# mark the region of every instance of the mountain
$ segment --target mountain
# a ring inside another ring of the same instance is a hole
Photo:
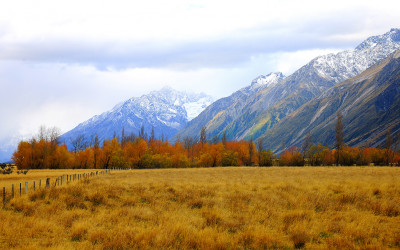
[[[244,105],[248,102],[248,98],[259,91],[265,88],[274,86],[284,79],[284,75],[279,72],[259,76],[252,81],[250,85],[235,92],[229,96],[216,101],[209,106],[195,118],[191,121],[182,129],[178,132],[177,137],[194,137],[198,136],[203,126],[206,126],[208,136],[214,136],[223,131],[229,124],[240,116]]]
[[[391,127],[394,138],[398,138],[400,134],[400,50],[398,50],[386,58],[355,77],[347,80],[327,90],[320,95],[280,121],[279,125],[274,127],[265,134],[264,141],[266,146],[276,151],[281,150],[280,145],[283,141],[286,146],[300,146],[307,133],[310,133],[314,141],[319,142],[324,145],[333,146],[335,142],[335,126],[338,110],[342,113],[344,121],[344,129],[345,141],[349,146],[370,147],[382,146],[385,142],[387,129]]]
[[[159,91],[153,91],[146,95],[136,98],[132,98],[115,106],[112,110],[105,112],[100,115],[97,115],[82,123],[70,131],[62,135],[60,140],[70,146],[71,141],[82,135],[84,135],[88,141],[97,134],[101,142],[102,140],[113,138],[114,135],[121,136],[123,128],[126,136],[132,133],[137,134],[143,125],[145,130],[149,137],[153,126],[155,133],[155,137],[159,138],[162,136],[169,138],[173,137],[177,131],[189,121],[195,117],[209,105],[213,102],[213,98],[203,93],[197,94],[182,92],[174,90],[168,87],[165,87]]]
[[[274,84],[272,84],[250,94],[238,105],[227,105],[217,112],[210,108],[203,111],[199,116],[204,118],[199,120],[195,119],[181,130],[178,134],[189,136],[197,136],[199,127],[205,126],[209,135],[218,135],[220,138],[225,131],[229,139],[244,139],[257,138],[263,135],[277,124],[285,117],[296,110],[304,104],[311,100],[333,86],[349,78],[359,74],[368,68],[386,57],[400,47],[400,29],[392,29],[383,35],[368,38],[353,50],[349,50],[317,57],[286,78]],[[220,118],[221,114],[235,114],[228,117],[231,119]],[[223,98],[214,103],[224,102]],[[193,124],[198,121],[200,124]]]

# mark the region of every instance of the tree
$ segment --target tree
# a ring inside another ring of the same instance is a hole
[[[142,125],[140,130],[139,131],[138,137],[142,139],[146,140],[145,136],[145,132],[144,125]]]
[[[203,146],[205,144],[207,140],[206,135],[206,129],[204,125],[201,129],[200,136],[200,142]]]
[[[335,129],[336,145],[335,143],[336,155],[336,164],[338,165],[340,162],[340,157],[342,149],[344,145],[344,137],[343,126],[344,128],[343,121],[343,117],[340,111],[338,111],[337,114],[337,119]]]
[[[222,139],[221,140],[224,146],[226,146],[227,138],[225,129],[223,132]]]
[[[281,152],[283,153],[286,149],[286,147],[284,139],[282,139],[281,146]]]
[[[276,157],[276,155],[270,150],[266,151],[263,151],[259,152],[260,158],[259,162],[259,166],[272,166],[273,164],[273,162]]]
[[[251,166],[253,165],[253,160],[254,150],[254,146],[255,148],[253,141],[253,137],[251,137],[249,141],[249,154],[248,165]]]
[[[86,146],[85,145],[85,138],[83,134],[78,136],[74,139],[71,139],[71,143],[73,147],[74,153],[75,154],[79,151],[80,151],[84,150]]]
[[[262,154],[263,149],[264,139],[263,137],[259,137],[257,141],[257,147],[258,155],[258,159],[259,165],[261,165],[260,162],[261,162]]]
[[[52,146],[57,145],[59,145],[59,138],[61,134],[61,132],[59,128],[55,127],[52,127],[48,129],[49,139],[52,145]]]
[[[93,162],[95,170],[97,167],[97,159],[99,155],[99,145],[100,143],[98,135],[96,134],[94,138],[93,147],[93,152],[94,162]]]
[[[121,145],[124,146],[126,141],[125,134],[125,130],[123,126],[121,134]]]
[[[223,152],[221,160],[221,165],[224,166],[237,166],[239,161],[238,158],[238,154],[236,152],[229,150]]]
[[[211,139],[211,143],[213,144],[217,144],[219,141],[219,139],[217,135],[213,136],[213,138]]]
[[[155,140],[155,137],[154,126],[152,126],[151,135],[150,139],[151,141]]]
[[[312,145],[312,138],[310,133],[309,131],[306,135],[306,136],[303,142],[302,149],[303,161],[303,165],[305,165],[305,159]]]
[[[387,130],[387,133],[385,145],[385,151],[386,165],[389,165],[391,162],[393,157],[392,156],[392,147],[393,141],[391,133],[391,128],[390,126]]]

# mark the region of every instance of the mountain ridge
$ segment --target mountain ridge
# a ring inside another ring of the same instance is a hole
[[[221,137],[224,132],[230,139],[255,139],[261,136],[276,125],[280,120],[323,92],[342,81],[355,76],[374,64],[383,59],[400,47],[400,29],[392,29],[383,35],[369,37],[354,49],[320,56],[315,58],[292,74],[276,84],[263,88],[246,97],[240,106],[231,105],[224,113],[241,113],[236,116],[230,116],[232,120],[226,119],[222,124],[219,112],[210,112],[206,109],[199,116],[204,117],[197,127],[194,123],[196,119],[187,125],[177,134],[194,137],[200,132],[201,125],[205,126],[209,135]]]
[[[83,135],[89,137],[99,136],[100,141],[113,138],[115,134],[120,137],[123,129],[126,136],[132,133],[136,135],[142,126],[149,135],[153,127],[156,137],[170,138],[185,124],[210,104],[212,103],[213,98],[203,93],[197,94],[177,91],[169,87],[165,87],[157,91],[151,91],[149,94],[131,98],[114,106],[111,110],[104,112],[89,119],[83,122],[73,129],[67,132],[61,136],[61,141],[70,146],[70,142],[79,136]]]
[[[326,91],[316,98],[310,101],[294,112],[283,119],[278,126],[274,127],[263,136],[266,146],[277,152],[283,150],[279,144],[283,144],[289,146],[300,146],[304,139],[307,133],[311,134],[315,141],[327,146],[333,147],[335,141],[334,128],[336,120],[336,115],[339,110],[342,113],[344,121],[345,142],[350,146],[367,147],[375,147],[382,146],[385,141],[386,134],[388,127],[392,128],[393,137],[400,137],[400,49],[390,55],[385,59],[372,66],[360,74],[339,84],[334,86]],[[296,133],[287,133],[287,131],[296,131]]]
[[[212,137],[222,132],[222,129],[239,116],[243,107],[248,100],[248,98],[258,91],[269,87],[274,86],[284,79],[286,77],[280,72],[274,72],[266,75],[262,75],[252,80],[250,85],[242,88],[228,96],[217,100],[208,107],[182,129],[177,133],[177,137],[183,138],[184,137],[198,137],[199,132],[203,126],[205,126],[209,136]],[[211,121],[213,122],[207,125]],[[210,132],[212,130],[215,132]]]

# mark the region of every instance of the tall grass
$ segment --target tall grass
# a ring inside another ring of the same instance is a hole
[[[285,249],[302,248],[342,248],[346,249],[369,248],[400,248],[400,168],[238,168],[140,170],[116,172],[68,186],[40,190],[19,198],[12,199],[0,213],[0,248],[7,248],[147,248],[200,248],[204,249],[249,248]]]

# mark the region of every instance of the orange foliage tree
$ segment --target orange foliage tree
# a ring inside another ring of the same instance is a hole
[[[65,145],[58,145],[54,139],[41,138],[28,141],[21,141],[12,157],[19,169],[35,169],[48,168],[52,169],[67,168],[172,168],[231,166],[247,165],[270,166],[274,165],[287,166],[301,166],[305,164],[314,166],[338,164],[345,165],[367,165],[371,163],[378,165],[385,165],[388,161],[388,156],[390,152],[390,164],[400,164],[400,152],[387,151],[392,149],[365,148],[361,149],[356,147],[342,147],[339,160],[337,152],[319,144],[312,144],[306,151],[300,152],[298,147],[293,147],[281,153],[279,159],[271,150],[264,150],[260,147],[256,148],[252,140],[230,141],[224,139],[222,143],[216,140],[212,143],[204,140],[200,141],[190,138],[186,138],[171,145],[168,141],[157,140],[153,136],[148,139],[144,137],[125,137],[121,144],[117,138],[104,141],[102,147],[97,135],[92,142],[92,146],[70,152]]]

